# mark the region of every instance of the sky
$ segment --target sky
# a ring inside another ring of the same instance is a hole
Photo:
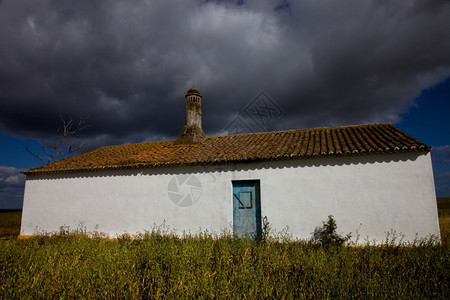
[[[26,152],[26,147],[41,155],[40,142],[45,146],[54,143],[60,123],[60,111],[65,120],[87,119],[88,126],[73,143],[85,142],[82,152],[106,145],[174,139],[184,126],[185,92],[194,85],[202,93],[203,129],[208,136],[230,133],[235,130],[251,132],[386,122],[391,122],[400,129],[431,146],[436,189],[438,197],[450,196],[450,8],[450,0],[341,0],[282,0],[224,1],[191,0],[137,1],[2,0],[0,4],[0,208],[21,208],[25,177],[20,171],[41,165],[40,161]],[[251,112],[262,103],[268,104],[263,117],[255,119]]]

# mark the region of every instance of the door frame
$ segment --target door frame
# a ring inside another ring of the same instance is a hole
[[[234,229],[234,222],[235,224],[234,215],[234,193],[235,183],[245,183],[254,184],[255,190],[255,201],[254,205],[256,216],[255,214],[256,220],[256,235],[252,238],[258,238],[262,236],[262,226],[261,203],[261,181],[258,179],[244,179],[240,180],[232,180],[231,189],[231,206],[232,220],[232,224],[233,234],[237,234]]]

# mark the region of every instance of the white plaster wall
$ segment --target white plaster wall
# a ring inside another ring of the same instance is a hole
[[[27,177],[25,190],[21,234],[30,235],[41,231],[50,232],[59,230],[60,226],[68,226],[72,229],[82,226],[89,231],[96,230],[113,236],[128,233],[142,232],[163,224],[177,233],[188,232],[195,233],[206,230],[219,233],[223,230],[232,230],[232,180],[260,180],[262,216],[266,216],[275,232],[287,228],[294,238],[308,239],[316,226],[321,226],[330,214],[334,215],[340,233],[345,234],[351,232],[353,237],[359,236],[359,243],[384,241],[388,232],[393,230],[404,235],[403,241],[412,241],[417,237],[421,238],[431,234],[439,236],[437,209],[430,154],[410,154],[370,155],[351,157],[324,158],[244,164],[232,164],[216,166],[109,171],[102,172],[53,175],[35,175]],[[170,182],[175,177],[186,178],[192,175],[197,179],[201,186],[201,194],[196,203],[188,207],[177,206],[170,199],[168,191]]]

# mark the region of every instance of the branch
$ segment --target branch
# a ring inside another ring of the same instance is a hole
[[[69,114],[68,120],[65,119],[60,109],[58,108],[59,115],[60,121],[60,126],[56,130],[57,134],[55,142],[56,143],[46,146],[40,143],[42,151],[47,157],[38,154],[31,151],[28,144],[25,150],[31,155],[40,160],[43,165],[56,162],[61,159],[65,159],[69,157],[73,154],[77,152],[83,147],[85,143],[83,142],[76,146],[74,146],[74,143],[68,146],[66,146],[67,139],[71,137],[79,138],[81,132],[92,125],[86,125],[88,118],[81,116],[78,122],[75,122]],[[48,159],[47,163],[44,161]],[[49,152],[49,149],[53,151]]]
[[[42,143],[40,143],[41,147],[44,152],[44,153],[48,155],[49,160],[47,164],[52,163],[57,161],[57,156],[55,156],[48,152],[48,151]]]
[[[27,145],[25,148],[26,152],[27,152],[34,157],[41,161],[42,165],[44,165],[48,164],[52,161],[54,161],[54,157],[46,151],[44,145],[41,143],[40,142],[41,147],[48,156],[49,154],[49,157],[43,157],[37,154],[30,150],[29,145],[29,143],[27,143]],[[44,159],[50,159],[46,161],[48,162],[43,161],[45,160]]]
[[[66,159],[72,154],[78,151],[84,146],[84,142],[80,143],[81,144],[73,148],[73,143],[69,146],[66,152],[64,150],[64,146],[65,142],[68,137],[73,136],[77,138],[80,136],[79,133],[91,125],[86,125],[88,118],[81,116],[78,122],[79,123],[75,123],[71,116],[69,114],[69,119],[67,122],[60,109],[58,109],[62,126],[62,127],[58,128],[58,145],[55,150],[57,158],[61,155],[62,159]]]

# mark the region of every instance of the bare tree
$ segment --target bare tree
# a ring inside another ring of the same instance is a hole
[[[71,116],[66,120],[59,109],[60,126],[57,130],[57,134],[55,143],[47,145],[39,142],[43,155],[34,152],[30,149],[28,143],[25,149],[28,153],[38,159],[44,165],[56,162],[67,158],[79,151],[84,146],[84,142],[77,143],[72,139],[81,137],[79,133],[91,125],[87,125],[88,117],[80,117],[78,122],[74,121]],[[69,145],[66,144],[70,139],[71,141]]]

